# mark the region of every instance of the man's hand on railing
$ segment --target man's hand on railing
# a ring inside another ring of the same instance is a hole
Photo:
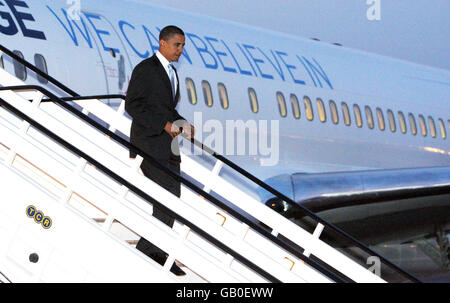
[[[195,127],[187,122],[185,122],[183,126],[183,131],[187,136],[188,139],[190,139],[194,137],[195,135]]]
[[[187,137],[187,139],[190,139],[194,137],[195,133],[195,127],[187,122],[185,121],[180,128],[178,125],[180,124],[176,123],[167,122],[164,128],[165,131],[170,135],[172,139],[179,135],[183,132]]]
[[[165,131],[170,135],[172,139],[179,135],[181,132],[180,128],[174,123],[168,122],[167,122],[164,128]]]

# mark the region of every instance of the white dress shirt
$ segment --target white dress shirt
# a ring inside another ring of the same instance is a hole
[[[158,50],[156,53],[157,58],[158,58],[165,70],[170,80],[170,76],[169,67],[168,67],[170,63]],[[175,86],[173,90],[176,91],[177,85],[177,78],[175,74],[174,73],[174,86]],[[175,73],[175,69],[174,72]]]

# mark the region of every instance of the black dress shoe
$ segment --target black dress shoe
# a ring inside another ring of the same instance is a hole
[[[177,276],[183,276],[187,274],[178,266],[174,263],[173,264],[170,270],[170,271]]]

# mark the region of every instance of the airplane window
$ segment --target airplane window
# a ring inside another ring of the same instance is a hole
[[[415,135],[417,134],[417,127],[415,119],[413,114],[411,113],[409,113],[408,118],[409,116],[409,120],[411,131],[412,134]]]
[[[362,122],[362,118],[360,109],[358,105],[354,103],[353,108],[355,116],[355,120],[356,124],[359,128],[361,128],[363,124]]]
[[[312,121],[314,117],[313,116],[313,111],[311,101],[308,96],[304,96],[303,101],[304,101],[305,109],[306,116],[309,121]]]
[[[213,103],[213,100],[211,87],[208,81],[204,80],[202,82],[202,87],[205,103],[208,107],[212,107]]]
[[[298,99],[296,95],[295,94],[291,94],[290,96],[290,100],[292,105],[292,108],[295,120],[300,118],[300,109]]]
[[[396,130],[396,125],[394,115],[392,111],[391,110],[387,110],[389,124],[391,132],[395,132]]]
[[[324,105],[323,101],[319,98],[318,99],[317,97],[316,102],[318,108],[319,118],[321,122],[325,122],[326,120],[326,114]]]
[[[285,100],[284,96],[281,92],[277,92],[276,95],[277,100],[280,114],[282,117],[286,117],[287,113]]]
[[[35,66],[40,70],[47,74],[48,74],[47,65],[44,57],[40,54],[35,54],[34,56]],[[43,84],[47,84],[48,82],[48,80],[44,78],[39,75],[37,75],[37,78],[39,82]]]
[[[406,126],[406,124],[405,118],[402,112],[400,110],[398,113],[399,122],[401,131],[404,135],[407,131]]]
[[[343,112],[344,122],[346,126],[350,126],[351,124],[351,120],[348,106],[347,105],[344,101],[343,103],[342,101],[341,106]]]
[[[258,102],[255,90],[253,88],[249,88],[248,91],[250,103],[251,108],[252,112],[257,113],[259,109],[258,108]]]
[[[126,77],[125,72],[125,63],[124,56],[122,55],[120,55],[118,62],[118,69],[119,73],[118,86],[121,91],[125,82]]]
[[[442,119],[438,119],[438,122],[441,135],[442,139],[446,139],[447,135],[446,134],[445,125]]]
[[[435,125],[434,120],[430,115],[428,118],[428,123],[431,135],[434,138],[436,138],[436,129]]]
[[[193,105],[197,104],[197,96],[194,81],[190,78],[186,78],[186,80],[185,80],[188,96],[190,103]]]
[[[220,98],[221,105],[223,109],[228,109],[229,105],[228,96],[226,88],[224,84],[222,83],[218,83],[219,98]]]
[[[14,64],[13,62],[16,77],[22,80],[23,81],[25,81],[27,77],[27,72],[25,66],[15,60],[14,59]],[[19,51],[17,50],[15,50],[12,52],[21,58],[24,59],[24,58],[23,54]]]
[[[338,112],[336,104],[333,100],[329,100],[329,104],[331,115],[332,120],[334,124],[338,124],[339,120]]]
[[[369,106],[365,106],[365,111],[367,123],[369,128],[372,129],[374,128],[374,121],[371,109]]]
[[[385,130],[385,122],[383,113],[381,109],[379,108],[376,109],[376,110],[378,122],[379,129],[383,131]]]
[[[0,56],[0,68],[4,69],[3,58],[3,56]]]
[[[419,115],[419,123],[421,130],[421,132],[422,136],[426,137],[427,135],[427,130],[425,120],[423,116],[424,115]]]

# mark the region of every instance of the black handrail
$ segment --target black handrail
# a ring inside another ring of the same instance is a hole
[[[394,264],[384,257],[372,250],[356,239],[330,223],[324,220],[309,210],[302,206],[297,204],[289,198],[238,166],[221,155],[218,154],[208,147],[199,142],[193,138],[191,138],[191,142],[197,146],[198,146],[219,160],[226,164],[274,195],[282,199],[292,207],[300,208],[306,214],[327,227],[347,238],[356,245],[356,246],[372,256],[377,256],[385,263],[407,278],[415,282],[421,282],[418,279]],[[5,47],[0,44],[0,50],[32,70],[58,87],[75,97],[80,97],[80,95],[76,93],[66,86],[28,62],[15,54]],[[114,137],[118,137],[120,140],[124,140],[113,133]],[[123,99],[125,100],[125,97],[120,95],[116,95]],[[92,120],[99,127],[103,127]],[[81,118],[77,111],[74,112]],[[171,172],[178,176],[179,175],[171,171]],[[163,166],[161,167],[165,168],[167,167]]]
[[[407,278],[414,282],[421,282],[421,281],[409,273],[399,267],[378,253],[374,251],[358,240],[339,228],[323,219],[305,207],[296,203],[285,195],[270,186],[224,157],[202,143],[192,138],[190,138],[191,143],[194,144],[203,150],[207,152],[217,159],[223,162],[264,189],[286,202],[291,207],[303,213],[324,225],[345,238],[371,256],[377,256],[383,262]],[[183,136],[188,140],[188,137]]]
[[[296,248],[276,237],[235,210],[195,185],[177,173],[163,165],[151,156],[130,143],[113,132],[104,127],[97,122],[82,113],[44,88],[36,85],[24,85],[20,86],[0,87],[0,91],[14,91],[35,90],[39,91],[67,110],[80,118],[108,136],[150,162],[151,164],[164,171],[181,183],[217,206],[225,210],[238,219],[244,222],[250,227],[260,234],[294,255],[332,280],[338,282],[353,282],[348,277],[336,270],[327,269],[318,263],[305,256]],[[179,221],[189,226],[191,224],[186,224],[184,219],[159,202],[149,198],[144,192],[145,196],[139,195],[143,198],[161,208],[177,219],[181,218]],[[102,165],[95,160],[91,158],[95,162],[94,165],[113,178],[120,183],[124,184],[128,187],[129,182],[116,175],[107,168]],[[7,103],[9,109],[14,108],[14,112],[19,111],[0,98],[2,104]],[[130,184],[134,188],[138,190],[137,194],[142,191]],[[87,154],[85,159],[90,158]]]
[[[116,94],[113,94],[109,95],[99,95],[85,96],[65,97],[61,97],[60,99],[64,101],[74,101],[89,100],[93,100],[112,99],[121,99],[126,100],[126,98],[124,95]],[[54,100],[50,98],[46,98],[41,101],[43,102],[51,102]]]
[[[103,165],[99,162],[46,128],[39,123],[22,112],[7,102],[0,98],[0,105],[3,106],[11,112],[29,123],[34,127],[52,139],[90,163],[96,166],[96,168],[100,170],[118,182],[124,185],[144,199],[148,201],[152,201],[152,198],[147,194]],[[153,203],[155,204],[180,222],[184,224],[200,235],[247,266],[262,276],[273,282],[282,282],[276,278],[224,244],[213,237],[186,219],[171,210],[155,200]]]
[[[0,44],[0,51],[1,51],[6,54],[13,59],[17,61],[34,72],[64,91],[69,94],[73,96],[81,96],[69,88],[65,85],[60,82],[46,73],[42,71],[24,59],[23,59],[7,48]]]
[[[187,140],[192,142],[191,143],[205,151],[218,160],[223,162],[242,175],[284,201],[297,212],[301,212],[303,213],[331,229],[349,240],[359,248],[372,256],[376,256],[387,265],[391,267],[407,278],[415,282],[421,282],[420,280],[402,269],[378,253],[374,251],[358,240],[337,227],[331,223],[328,222],[317,215],[312,211],[304,206],[298,204],[280,192],[270,186],[244,169],[229,160],[194,138],[188,138],[186,134],[182,133],[181,135]],[[126,96],[114,94],[116,95],[98,95],[78,97],[66,97],[61,99],[65,101],[72,101],[96,99],[107,99],[114,98],[126,100]],[[347,202],[346,197],[335,197],[336,201]],[[44,101],[50,101],[53,99],[47,99]],[[390,194],[386,192],[385,197]],[[420,193],[409,193],[415,195]],[[360,197],[364,199],[366,197],[362,196]]]

